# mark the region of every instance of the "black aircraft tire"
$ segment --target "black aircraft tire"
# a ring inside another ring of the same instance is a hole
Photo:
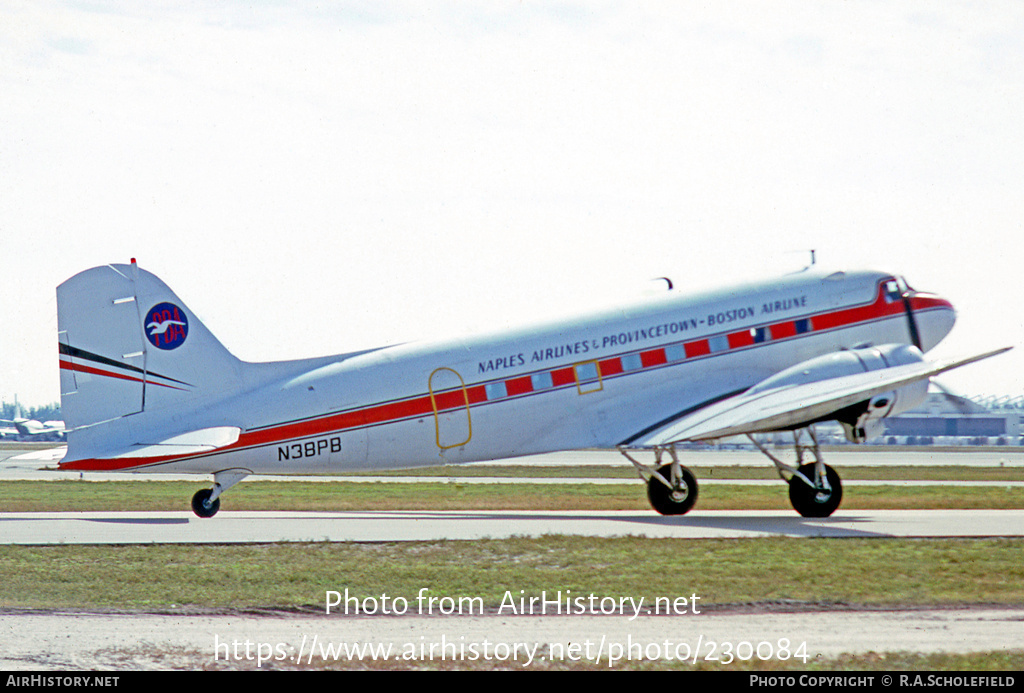
[[[842,498],[842,484],[839,476],[832,467],[825,465],[826,475],[832,493],[821,493],[808,485],[795,476],[789,480],[789,495],[792,506],[801,516],[811,518],[822,518],[830,516],[840,505]],[[809,479],[814,479],[815,463],[800,466],[798,471]]]
[[[647,493],[649,501],[654,509],[662,515],[681,515],[686,513],[694,507],[698,497],[698,486],[695,476],[687,468],[681,467],[681,488],[674,492],[653,477],[647,482]],[[657,471],[666,479],[671,481],[671,465],[667,464],[660,467]]]
[[[207,501],[212,494],[212,489],[202,489],[193,496],[191,503],[192,510],[199,518],[208,518],[212,517],[218,512],[220,504],[219,498],[213,501],[209,508],[204,506],[204,502]]]

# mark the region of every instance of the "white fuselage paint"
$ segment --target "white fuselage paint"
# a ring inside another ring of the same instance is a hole
[[[192,405],[187,413],[168,408],[133,415],[111,425],[175,433],[187,416],[188,427],[238,426],[242,432],[237,444],[201,456],[133,459],[131,470],[215,472],[234,468],[269,474],[354,471],[477,461],[562,450],[619,445],[698,406],[746,389],[785,368],[823,354],[867,344],[909,343],[908,315],[899,299],[885,298],[884,284],[893,276],[871,271],[824,276],[810,273],[698,295],[684,295],[678,290],[639,303],[584,317],[467,339],[393,346],[357,355],[289,363],[264,365],[271,379],[249,375],[250,385],[227,398],[213,396]],[[923,350],[931,349],[951,328],[955,317],[948,302],[928,296],[913,311]]]

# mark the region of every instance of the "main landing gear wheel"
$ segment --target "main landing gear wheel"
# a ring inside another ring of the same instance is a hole
[[[672,482],[672,464],[665,464],[658,468],[657,472],[666,480],[673,484],[673,488],[669,488],[656,477],[652,476],[647,482],[647,492],[648,498],[653,508],[662,515],[681,515],[686,513],[694,507],[698,497],[698,485],[695,477],[686,467],[680,467],[680,478]]]
[[[212,517],[218,512],[220,504],[219,497],[211,502],[209,501],[214,489],[202,489],[194,494],[191,503],[192,510],[199,518],[208,518]]]
[[[826,476],[829,489],[812,488],[796,475],[792,476],[789,481],[789,494],[792,505],[801,516],[811,518],[822,518],[830,516],[840,505],[842,498],[842,486],[840,477],[831,466],[825,465]],[[811,481],[816,480],[815,469],[816,465],[812,463],[800,466],[797,471]]]

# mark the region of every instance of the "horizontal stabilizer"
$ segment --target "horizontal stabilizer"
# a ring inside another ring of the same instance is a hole
[[[238,441],[242,429],[231,426],[222,426],[200,429],[176,435],[161,440],[136,443],[119,450],[103,454],[104,459],[143,458],[201,454],[231,445]],[[72,463],[79,458],[65,460]]]
[[[774,431],[797,427],[821,420],[838,411],[882,394],[923,380],[955,368],[1006,352],[1011,346],[967,358],[907,364],[798,384],[785,384],[774,388],[756,387],[690,414],[634,442],[638,446],[666,445],[673,442],[706,440],[744,434]]]

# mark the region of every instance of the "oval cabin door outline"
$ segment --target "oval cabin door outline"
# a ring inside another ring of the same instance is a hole
[[[471,416],[468,393],[464,381],[459,373],[453,369],[445,367],[439,367],[430,374],[428,387],[435,420],[436,444],[441,451],[462,446],[469,442],[472,436]]]

